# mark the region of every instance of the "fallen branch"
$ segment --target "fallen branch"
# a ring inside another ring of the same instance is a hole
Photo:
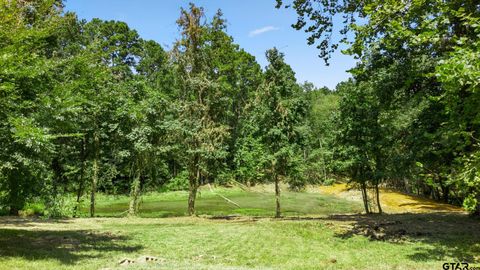
[[[219,196],[228,202],[238,207],[239,209],[240,207],[240,205],[239,205],[233,201],[220,194],[216,193],[212,188],[209,182],[208,185],[208,186],[211,192],[214,194]]]
[[[247,186],[237,181],[232,179],[233,180],[230,180],[233,184],[237,186],[244,191],[251,192],[251,189]]]

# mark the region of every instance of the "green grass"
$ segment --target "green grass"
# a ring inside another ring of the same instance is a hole
[[[200,212],[219,216],[150,218],[87,218],[56,220],[8,217],[0,217],[0,269],[232,269],[441,269],[444,262],[466,261],[473,263],[480,263],[480,222],[458,213],[437,213],[377,215],[346,214],[358,210],[358,204],[319,194],[307,193],[285,193],[283,199],[286,210],[294,214],[281,219],[265,217],[273,212],[273,198],[271,193],[248,193],[227,189],[219,192],[240,204],[242,208],[233,207],[214,194],[203,192],[199,202]],[[142,215],[155,216],[167,212],[171,215],[182,215],[185,207],[185,193],[151,194],[145,197]],[[126,208],[127,199],[122,197],[116,200],[104,195],[99,202],[101,215],[116,215]],[[151,264],[134,264],[128,267],[118,266],[118,260],[125,258],[134,259],[142,255],[148,255],[160,258],[162,262]],[[219,217],[238,213],[248,215],[237,217]]]
[[[246,192],[236,188],[215,188],[213,193],[208,188],[203,188],[199,193],[196,204],[196,213],[199,215],[212,215],[219,216],[226,215],[273,216],[275,211],[275,199],[273,193],[265,192]],[[351,202],[328,195],[319,196],[319,194],[302,192],[287,192],[282,193],[281,199],[282,211],[284,215],[289,216],[320,215],[324,215],[336,213],[353,213],[362,211],[361,205],[357,203]],[[143,196],[141,201],[139,217],[173,217],[186,215],[188,192],[182,191],[177,192],[155,193],[150,193]],[[128,208],[129,198],[126,196],[111,196],[99,195],[97,201],[96,216],[103,217],[118,217],[124,215]],[[228,202],[217,194],[221,194],[239,205],[238,207]],[[83,216],[88,216],[88,204],[81,208]]]

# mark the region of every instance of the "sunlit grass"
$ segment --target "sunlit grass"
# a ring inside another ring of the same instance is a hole
[[[273,216],[275,212],[275,201],[274,194],[270,192],[246,192],[238,188],[216,188],[212,191],[204,186],[199,193],[196,205],[196,213],[199,215],[213,215],[217,216],[228,215],[267,216]],[[296,192],[284,191],[281,196],[282,208],[282,212],[286,216],[323,215],[338,213],[351,213],[360,212],[362,209],[360,204],[356,202],[351,202],[334,196],[324,195],[319,195],[318,193]],[[142,200],[139,216],[144,217],[165,217],[182,216],[186,215],[188,192],[184,191],[175,191],[177,192],[154,193],[149,193],[142,196]],[[99,195],[97,201],[96,216],[124,216],[128,207],[129,200],[128,196],[113,196]],[[234,205],[218,195],[219,193],[236,203],[238,206]],[[87,203],[82,209],[84,217],[88,214],[88,210]]]
[[[466,261],[472,263],[480,263],[480,222],[460,213],[415,213],[384,215],[371,215],[351,214],[361,210],[361,203],[319,193],[306,193],[283,192],[282,199],[285,218],[273,219],[274,200],[272,192],[246,192],[239,189],[222,189],[203,189],[198,202],[199,217],[185,217],[187,192],[150,193],[144,196],[140,215],[151,218],[86,218],[55,220],[28,218],[0,217],[0,269],[207,269],[283,269],[287,270],[306,269],[441,269],[444,262]],[[129,197],[100,195],[98,199],[98,215],[119,216],[127,207]],[[120,266],[118,262],[125,258],[135,259],[143,255],[153,256],[159,259],[157,263]],[[220,193],[237,203],[240,207],[228,203],[215,193]],[[159,216],[178,216],[164,218]]]
[[[0,269],[218,269],[440,269],[443,262],[467,260],[471,263],[480,261],[480,235],[473,233],[480,229],[478,222],[465,216],[445,216],[411,214],[407,215],[379,217],[373,216],[344,215],[312,219],[288,219],[252,218],[246,217],[230,220],[182,217],[170,218],[103,218],[50,221],[10,218],[0,218]],[[401,228],[407,231],[405,236],[397,239],[375,240],[356,230],[358,226],[365,229],[368,223],[381,224],[386,220],[395,222],[389,230],[394,234]],[[118,261],[124,258],[134,259],[142,255],[148,255],[161,259],[157,264],[135,264],[126,268],[118,265]],[[429,234],[419,233],[429,230]]]

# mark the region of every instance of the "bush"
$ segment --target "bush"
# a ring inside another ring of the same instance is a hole
[[[469,212],[473,213],[474,212],[477,210],[477,204],[479,203],[473,194],[471,194],[465,198],[463,202],[463,208]]]
[[[182,171],[181,173],[177,174],[177,176],[171,179],[162,189],[162,191],[173,191],[188,190],[189,186],[188,177],[188,172],[186,171]]]
[[[76,199],[72,196],[60,196],[53,199],[51,199],[46,210],[45,211],[45,216],[51,218],[57,218],[72,217],[73,215],[73,210],[76,204]]]
[[[327,178],[322,184],[325,186],[329,186],[334,184],[335,183],[335,179],[333,178]]]
[[[30,202],[32,203],[27,203],[23,209],[19,211],[19,215],[24,217],[31,216],[41,216],[45,214],[45,206],[43,203],[39,202]]]

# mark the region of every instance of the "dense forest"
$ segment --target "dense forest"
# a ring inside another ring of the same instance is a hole
[[[64,11],[62,0],[0,0],[0,213],[16,215],[31,203],[44,203],[46,217],[76,216],[82,203],[89,201],[90,216],[94,217],[97,193],[130,195],[129,215],[137,215],[142,193],[149,191],[188,190],[190,196],[184,206],[189,215],[195,215],[195,203],[199,187],[206,184],[250,186],[269,182],[275,186],[276,216],[281,217],[280,183],[287,184],[291,190],[300,191],[308,184],[330,184],[337,181],[345,181],[362,191],[365,213],[383,212],[379,201],[379,187],[386,187],[462,206],[470,212],[480,214],[480,60],[480,5],[474,0],[383,1],[277,0],[277,8],[293,9],[299,15],[292,27],[310,33],[307,43],[316,46],[327,65],[333,51],[341,49],[359,60],[351,72],[352,78],[337,85],[335,89],[319,88],[309,82],[299,83],[281,51],[274,47],[265,53],[269,65],[261,67],[255,58],[239,46],[228,33],[226,20],[220,10],[211,18],[206,17],[203,9],[193,4],[179,11],[178,25],[179,36],[171,50],[166,50],[155,41],[143,39],[124,22],[95,19],[88,21],[78,19],[76,14]],[[332,39],[331,31],[339,31],[346,38],[339,40]],[[342,17],[343,25],[334,25],[335,17]]]

